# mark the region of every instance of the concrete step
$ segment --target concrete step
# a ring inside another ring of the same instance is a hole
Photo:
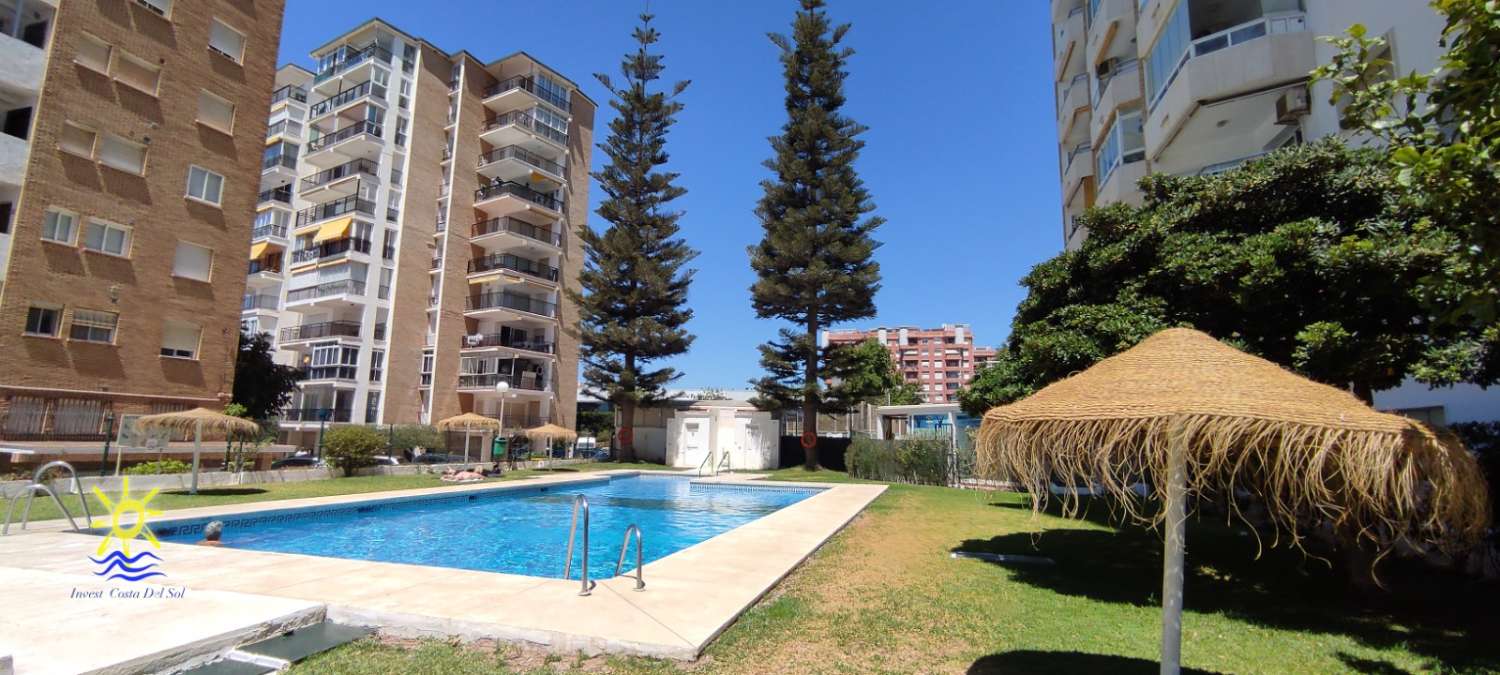
[[[323,621],[318,623],[290,630],[276,636],[234,649],[223,659],[183,673],[182,675],[259,675],[283,671],[292,664],[313,655],[367,636],[372,632],[371,628],[346,625]]]

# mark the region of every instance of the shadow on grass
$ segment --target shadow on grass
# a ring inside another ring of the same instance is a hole
[[[247,488],[211,488],[199,489],[196,496],[203,497],[226,496],[241,496],[263,494],[268,491],[260,488]],[[165,491],[164,494],[180,496],[192,496],[188,490],[182,489],[177,490]]]
[[[1017,650],[984,656],[973,663],[966,672],[970,675],[998,675],[1016,673],[1110,673],[1139,674],[1158,673],[1160,667],[1157,661],[1145,659],[1067,651]],[[1182,668],[1183,673],[1197,674],[1213,672]]]
[[[554,468],[537,468],[533,470],[540,472],[559,473],[578,473],[577,469],[565,467],[558,467]]]
[[[1267,547],[1257,560],[1257,541],[1247,531],[1205,518],[1190,520],[1187,537],[1186,609],[1201,613],[1218,613],[1258,625],[1315,634],[1341,634],[1375,648],[1403,648],[1432,660],[1430,667],[1500,669],[1500,646],[1479,636],[1500,635],[1500,586],[1405,560],[1382,562],[1379,575],[1387,589],[1370,594],[1354,590],[1343,570],[1292,549]],[[1050,566],[1001,565],[1013,580],[1067,595],[1140,606],[1157,606],[1160,602],[1162,543],[1159,533],[1128,524],[1104,530],[1054,528],[1039,534],[1027,532],[964,541],[952,550],[1001,554],[1050,556],[1057,564]],[[1350,667],[1365,672],[1399,672],[1380,660],[1345,659]],[[1080,518],[1103,524],[1112,522],[1108,509],[1094,503]]]

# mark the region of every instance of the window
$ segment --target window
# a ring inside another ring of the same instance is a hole
[[[96,220],[91,220],[87,226],[83,243],[86,249],[118,256],[127,256],[129,252],[131,234],[128,228],[114,224]]]
[[[111,74],[116,80],[133,88],[154,96],[157,94],[161,68],[123,51],[117,53],[111,68]]]
[[[67,152],[92,159],[96,136],[95,132],[70,123],[65,123],[58,136],[58,147]]]
[[[45,240],[69,245],[73,245],[76,232],[77,218],[75,214],[50,207],[44,214],[41,237]]]
[[[113,343],[117,325],[118,315],[110,312],[81,309],[74,309],[69,334],[70,340],[104,343]]]
[[[42,306],[31,306],[28,310],[24,333],[28,335],[51,337],[56,337],[60,326],[61,308]]]
[[[1145,158],[1145,150],[1143,130],[1143,118],[1140,110],[1119,114],[1110,129],[1098,153],[1097,179],[1100,185],[1105,183],[1114,169],[1120,165],[1141,161]]]
[[[112,47],[107,43],[91,35],[83,34],[79,44],[78,51],[74,58],[74,62],[101,73],[108,73],[111,60]]]
[[[198,352],[201,330],[199,326],[187,322],[168,320],[164,323],[163,332],[163,340],[160,352],[162,356],[176,358],[195,359]]]
[[[244,40],[244,35],[216,18],[212,20],[208,48],[230,59],[239,64],[243,58]]]
[[[170,16],[172,5],[172,0],[136,0],[137,3],[149,9],[160,16],[166,17]]]
[[[198,102],[198,112],[197,121],[219,131],[227,134],[232,133],[235,107],[232,103],[220,97],[205,91],[200,91]]]
[[[132,142],[121,137],[111,134],[104,134],[100,140],[97,159],[102,163],[116,169],[140,175],[144,173],[146,157],[146,146]]]
[[[188,242],[179,241],[175,252],[173,271],[173,276],[181,277],[205,282],[210,280],[213,258],[213,249]]]
[[[197,166],[190,166],[189,171],[187,190],[187,196],[202,201],[217,205],[221,204],[223,176]]]
[[[372,350],[368,378],[370,382],[378,382],[382,380],[383,372],[384,350]]]

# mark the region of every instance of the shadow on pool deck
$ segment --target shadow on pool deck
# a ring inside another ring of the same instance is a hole
[[[1068,651],[1017,650],[984,656],[974,662],[966,672],[970,675],[997,675],[1015,673],[1106,673],[1143,674],[1159,672],[1159,663],[1154,660]],[[1186,668],[1182,668],[1183,673],[1196,674],[1213,672]]]
[[[266,493],[267,489],[244,487],[246,488],[210,488],[198,489],[197,496],[240,496],[262,494]],[[163,492],[166,494],[187,496],[191,493],[185,489],[177,489]]]

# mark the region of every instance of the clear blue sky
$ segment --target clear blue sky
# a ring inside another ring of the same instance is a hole
[[[849,65],[846,113],[870,128],[858,167],[886,224],[877,233],[884,286],[877,297],[878,317],[846,326],[970,324],[981,343],[1002,343],[1023,290],[1016,283],[1034,265],[1061,250],[1057,148],[1047,3],[1034,1],[960,0],[920,3],[885,0],[830,0],[830,15],[853,26],[845,42],[857,51]],[[670,165],[689,192],[675,203],[685,212],[681,232],[700,253],[690,303],[697,315],[688,327],[698,337],[690,353],[670,362],[686,374],[677,386],[739,388],[759,373],[755,347],[778,330],[779,322],[755,319],[747,290],[753,279],[745,247],[760,239],[761,229],[753,213],[770,150],[767,140],[785,121],[780,65],[766,32],[788,32],[797,3],[792,0],[714,1],[652,0],[668,80],[690,79],[683,110],[669,140]],[[288,0],[280,59],[308,66],[308,50],[375,15],[450,52],[465,49],[486,61],[523,49],[577,82],[601,107],[595,133],[602,139],[612,111],[593,73],[615,74],[644,1],[577,0],[525,3],[488,0],[396,1]],[[597,206],[601,192],[592,186],[589,199]],[[603,222],[591,211],[589,224],[600,228]]]

